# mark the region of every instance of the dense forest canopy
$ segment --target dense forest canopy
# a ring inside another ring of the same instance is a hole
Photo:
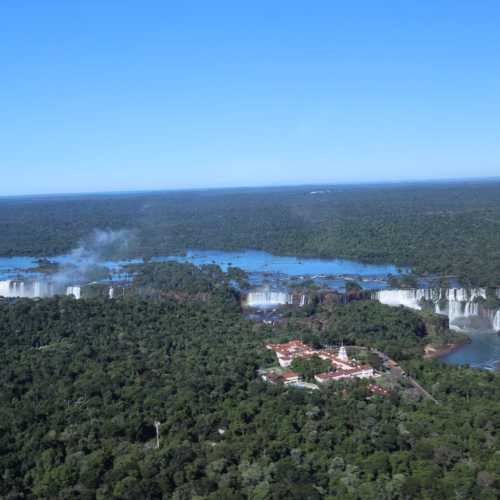
[[[381,350],[396,360],[409,359],[423,355],[425,344],[441,345],[465,341],[463,334],[449,330],[448,318],[425,312],[418,312],[402,307],[391,307],[375,301],[361,300],[351,302],[344,305],[336,304],[312,305],[293,310],[278,329],[291,333],[298,330],[306,337],[309,343],[337,345],[343,342],[349,345],[371,346]]]
[[[181,263],[173,261],[165,262],[151,262],[144,264],[131,264],[126,266],[126,270],[132,273],[134,286],[139,287],[150,287],[158,289],[187,291],[191,293],[208,292],[212,291],[218,286],[230,286],[233,281],[237,284],[246,279],[246,273],[240,269],[235,267],[229,267],[227,272],[223,272],[219,266],[214,264],[208,264],[199,266],[189,263]]]
[[[439,405],[399,390],[389,397],[369,396],[365,383],[336,384],[313,392],[265,384],[258,375],[258,368],[274,363],[274,355],[264,348],[265,340],[301,337],[300,322],[280,332],[245,320],[238,311],[226,308],[220,301],[118,299],[74,300],[66,297],[34,301],[25,299],[0,304],[0,497],[13,498],[185,499],[356,499],[473,498],[493,500],[500,495],[500,387],[498,375],[464,368],[454,368],[409,357],[404,366],[439,399]],[[350,329],[358,340],[370,344],[369,322],[375,322],[372,341],[389,341],[397,349],[420,345],[427,333],[415,313],[398,309],[384,322],[386,307],[378,304],[360,313],[358,303],[317,313],[327,316],[339,330]],[[160,448],[156,449],[154,421],[160,421]],[[309,328],[304,328],[304,335],[312,335]]]
[[[500,181],[486,182],[314,187],[225,190],[22,198],[5,198],[0,200],[0,255],[23,255],[46,256],[68,252],[95,229],[130,229],[136,238],[133,253],[140,256],[165,255],[182,252],[188,249],[261,249],[277,254],[348,258],[371,262],[385,262],[413,266],[417,272],[456,276],[466,283],[495,286],[500,285]]]
[[[167,262],[149,262],[151,263],[129,265],[125,268],[133,275],[132,285],[129,290],[129,294],[157,298],[167,296],[171,297],[217,299],[225,301],[230,305],[239,310],[241,298],[238,289],[248,285],[246,273],[238,268],[230,266],[225,273],[221,268],[214,264],[199,266],[189,263]]]

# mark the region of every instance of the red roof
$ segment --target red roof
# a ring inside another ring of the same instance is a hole
[[[273,383],[277,383],[280,379],[279,375],[273,372],[272,372],[264,375],[267,380]]]
[[[304,359],[308,359],[317,356],[330,362],[333,368],[338,368],[334,375],[329,373],[324,380],[330,379],[339,378],[348,374],[355,374],[355,372],[373,368],[368,365],[363,365],[350,361],[346,361],[339,359],[337,353],[329,349],[323,349],[319,350],[309,347],[300,340],[295,339],[286,343],[279,344],[267,343],[266,347],[274,351],[281,360],[288,360],[297,358]]]

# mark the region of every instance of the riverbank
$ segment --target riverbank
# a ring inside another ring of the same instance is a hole
[[[436,346],[432,344],[425,345],[423,358],[428,360],[433,359],[438,359],[442,357],[450,354],[470,343],[471,339],[465,336],[464,337],[454,342],[450,343],[440,346]]]

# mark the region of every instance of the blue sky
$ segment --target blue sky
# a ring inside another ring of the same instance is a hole
[[[0,4],[0,195],[47,193],[342,182],[359,182],[492,176],[500,176],[500,1],[292,1],[222,1],[4,0]]]

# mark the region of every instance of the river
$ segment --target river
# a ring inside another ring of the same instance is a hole
[[[391,264],[366,264],[350,260],[335,259],[302,258],[290,256],[277,256],[261,251],[249,250],[237,252],[213,251],[196,251],[190,250],[183,256],[161,256],[153,258],[154,261],[168,261],[189,262],[196,265],[216,264],[225,270],[231,265],[242,269],[249,273],[251,282],[256,286],[265,282],[284,285],[299,282],[303,279],[310,279],[320,285],[342,291],[346,282],[355,278],[364,289],[383,289],[388,287],[387,280],[390,275],[397,275],[408,270],[402,270]],[[500,361],[500,337],[491,331],[480,331],[468,332],[472,342],[454,352],[441,358],[443,362],[451,364],[468,364],[476,368],[495,369]],[[10,279],[21,276],[35,276],[26,270],[37,267],[37,259],[30,257],[0,257],[0,279]],[[122,270],[123,266],[130,263],[140,263],[141,258],[129,261],[100,261],[98,265],[105,265],[116,279],[122,279],[126,277]],[[79,261],[75,253],[48,258],[62,265],[86,265],[85,261]]]
[[[217,264],[225,271],[231,265],[242,269],[249,273],[252,283],[257,284],[267,280],[275,282],[310,278],[318,284],[337,289],[342,289],[347,281],[354,279],[358,280],[363,288],[370,289],[378,289],[387,287],[387,279],[389,275],[398,275],[402,271],[392,264],[366,264],[350,260],[338,259],[301,258],[290,256],[277,256],[261,251],[250,250],[235,252],[217,251],[199,251],[189,250],[184,256],[163,256],[153,257],[153,261],[168,261],[189,262],[196,265]],[[0,261],[0,279],[6,279],[33,274],[25,272],[31,268],[35,268],[37,264],[37,259],[32,257],[2,257]],[[95,260],[72,253],[48,258],[48,260],[64,265],[86,266],[90,263],[95,264]],[[126,264],[142,262],[141,258],[129,261],[99,261],[98,264],[107,267],[111,273],[120,273],[121,268]]]
[[[464,332],[470,337],[471,342],[445,356],[439,358],[443,363],[458,365],[467,364],[472,367],[490,370],[498,370],[500,366],[500,335],[491,331],[485,331],[477,330]]]

